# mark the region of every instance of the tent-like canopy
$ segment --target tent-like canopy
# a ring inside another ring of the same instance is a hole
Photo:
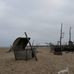
[[[14,50],[21,50],[25,49],[25,48],[27,45],[28,44],[28,40],[30,40],[30,38],[27,39],[27,38],[18,37],[14,42],[13,45]]]

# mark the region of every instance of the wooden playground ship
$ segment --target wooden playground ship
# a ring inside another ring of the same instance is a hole
[[[62,52],[74,52],[74,45],[72,41],[71,40],[71,28],[70,26],[69,33],[69,39],[68,44],[64,45],[62,45],[63,32],[62,31],[63,24],[61,24],[60,36],[60,40],[58,45],[55,45],[51,44],[50,47],[52,52],[56,55],[62,55]]]
[[[30,42],[30,37],[28,37],[26,31],[25,33],[26,37],[18,37],[13,43],[12,49],[14,52],[15,60],[28,60],[34,58],[35,58],[36,62],[37,61],[36,52],[36,48],[34,46],[33,48]],[[31,46],[27,47],[26,47],[29,42],[29,45]]]

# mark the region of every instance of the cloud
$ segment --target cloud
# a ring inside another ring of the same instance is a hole
[[[19,36],[24,36],[24,32],[26,32],[31,36],[32,40],[36,40],[34,41],[42,43],[49,42],[55,42],[59,40],[59,37],[60,25],[62,21],[64,25],[63,30],[66,32],[64,40],[68,40],[68,30],[70,26],[74,27],[74,21],[73,23],[74,15],[74,6],[73,2],[74,2],[73,0],[0,0],[0,46],[9,46],[15,39],[16,38]],[[73,39],[74,35],[72,35],[72,39],[73,41],[74,39]],[[72,30],[72,34],[73,32],[74,30]]]

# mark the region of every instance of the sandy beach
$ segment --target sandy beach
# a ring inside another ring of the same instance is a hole
[[[0,74],[57,74],[57,72],[61,70],[67,68],[65,67],[69,67],[69,70],[70,74],[74,74],[74,54],[68,53],[63,53],[62,57],[61,55],[57,56],[59,55],[55,55],[52,53],[50,53],[50,48],[38,48],[37,51],[38,51],[37,55],[38,61],[35,61],[35,59],[33,59],[26,61],[25,60],[17,61],[15,60],[14,53],[12,52],[8,53],[6,52],[10,49],[4,48],[0,48]]]

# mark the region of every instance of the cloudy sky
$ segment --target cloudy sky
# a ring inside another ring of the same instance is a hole
[[[42,44],[47,42],[51,42],[54,43],[58,41],[59,40],[59,36],[61,23],[63,23],[63,29],[64,35],[63,42],[68,41],[68,31],[70,26],[72,26],[72,39],[74,42],[74,34],[73,36],[74,30],[74,0],[0,0],[0,46],[10,46],[17,37],[25,37],[24,32],[27,32],[28,34],[31,38],[31,43],[34,39],[35,40],[35,44],[42,43]]]

